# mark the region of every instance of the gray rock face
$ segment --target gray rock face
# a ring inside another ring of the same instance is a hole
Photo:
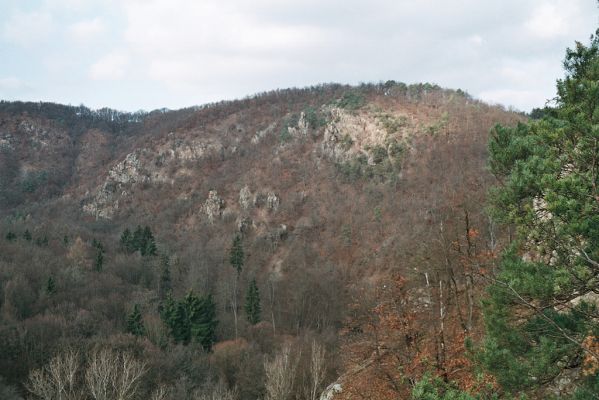
[[[279,207],[280,203],[280,199],[278,195],[277,194],[273,192],[269,192],[267,195],[266,200],[266,205],[269,210],[273,211],[277,211]]]
[[[251,207],[253,203],[252,198],[252,194],[248,186],[246,185],[240,190],[239,197],[239,203],[242,209],[243,210],[247,210]]]
[[[274,132],[275,126],[276,128],[276,123],[273,122],[264,129],[259,131],[252,137],[251,142],[253,145],[257,144],[266,136]]]
[[[237,227],[239,232],[242,233],[246,233],[252,228],[253,224],[253,220],[248,217],[244,217],[246,218],[239,218],[237,222]]]
[[[335,396],[335,395],[343,392],[342,387],[342,385],[338,383],[334,383],[330,385],[323,391],[323,392],[320,397],[320,400],[332,400]]]
[[[215,220],[221,217],[224,206],[224,202],[218,195],[217,191],[211,190],[208,195],[208,197],[203,206],[203,210],[207,217],[210,224],[214,224]]]
[[[114,182],[125,184],[144,182],[148,181],[149,179],[147,175],[143,174],[140,161],[136,153],[129,153],[123,161],[118,164],[109,171],[109,178]]]
[[[298,120],[297,126],[292,126],[288,127],[288,131],[291,136],[297,138],[299,138],[307,136],[309,127],[304,111],[303,113],[302,111]]]

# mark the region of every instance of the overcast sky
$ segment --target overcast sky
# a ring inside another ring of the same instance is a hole
[[[481,99],[527,111],[554,96],[555,80],[563,75],[561,64],[566,47],[571,47],[576,40],[586,43],[599,24],[599,10],[595,0],[169,0],[0,0],[0,99],[11,100],[51,101],[77,105],[81,103],[96,108],[107,106],[123,110],[175,108],[240,97],[275,88],[299,87],[328,82],[351,83],[387,81],[391,79],[408,83],[430,82],[451,88],[460,88]]]

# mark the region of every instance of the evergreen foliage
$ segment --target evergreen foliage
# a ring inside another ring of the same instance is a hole
[[[17,237],[15,233],[11,231],[10,231],[5,235],[6,240],[11,241],[17,240],[16,239]]]
[[[489,145],[491,170],[502,183],[491,192],[492,212],[496,219],[516,228],[516,239],[502,256],[500,273],[488,290],[489,296],[484,307],[487,335],[479,359],[506,391],[516,393],[535,388],[553,381],[567,368],[581,367],[587,372],[579,383],[579,393],[589,392],[599,379],[599,360],[597,356],[599,329],[597,304],[590,297],[599,290],[599,37],[593,36],[588,47],[577,42],[575,49],[568,49],[564,63],[566,77],[557,83],[558,94],[555,109],[542,115],[541,119],[512,128],[496,126]]]
[[[157,248],[154,236],[149,226],[142,228],[139,224],[132,234],[130,228],[126,228],[121,235],[120,240],[120,246],[122,250],[128,253],[133,253],[138,250],[142,256],[157,256]]]
[[[245,304],[245,310],[247,319],[250,324],[254,325],[260,322],[261,317],[261,313],[260,296],[259,291],[256,280],[252,279],[248,288]]]
[[[102,270],[104,262],[104,258],[105,250],[103,244],[99,241],[95,239],[94,238],[92,242],[92,246],[95,250],[94,263],[94,268],[98,273]]]
[[[24,239],[29,242],[32,240],[32,236],[28,229],[24,231],[23,237]]]
[[[56,284],[54,279],[51,275],[47,280],[45,290],[47,294],[52,295],[56,292]]]
[[[240,275],[244,265],[244,253],[242,239],[240,235],[236,235],[233,241],[232,246],[230,250],[230,264],[234,267],[237,272],[238,276]]]
[[[126,328],[128,333],[132,334],[135,336],[143,336],[145,333],[145,329],[141,312],[138,304],[135,304],[132,312],[128,315],[127,320],[127,324]]]
[[[162,268],[159,280],[159,286],[158,291],[160,300],[165,300],[172,290],[172,282],[170,270],[170,266],[169,257],[166,255],[162,255],[161,260],[161,266]]]
[[[175,343],[181,343],[186,345],[193,341],[193,342],[201,344],[206,351],[210,351],[215,340],[215,332],[218,322],[216,319],[216,306],[211,295],[199,297],[190,291],[182,300],[175,300],[169,295],[163,305],[161,316],[164,322],[169,329],[170,334]]]

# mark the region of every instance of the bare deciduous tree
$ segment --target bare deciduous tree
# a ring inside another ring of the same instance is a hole
[[[142,377],[146,374],[147,368],[145,363],[137,360],[131,355],[127,353],[120,353],[106,349],[94,351],[90,357],[85,375],[85,379],[89,392],[95,400],[126,400],[133,399],[137,392]]]
[[[78,400],[89,397],[95,400],[130,400],[136,398],[141,381],[147,370],[145,363],[137,360],[131,355],[127,353],[121,353],[111,350],[103,349],[92,352],[88,359],[85,370],[82,370],[78,352],[70,351],[56,356],[45,366],[30,373],[29,379],[26,387],[35,397],[44,400]]]
[[[43,400],[75,400],[80,398],[80,394],[77,382],[77,375],[80,368],[79,361],[79,354],[75,351],[70,350],[65,353],[57,355],[45,366],[30,373],[26,388],[36,397]]]
[[[326,356],[326,351],[325,347],[314,340],[313,339],[311,347],[311,352],[310,367],[308,373],[308,378],[306,382],[305,395],[307,400],[317,400],[322,389],[322,385],[324,381],[326,370],[325,358]]]
[[[300,357],[296,357],[295,361],[292,360],[291,349],[290,345],[285,345],[282,349],[280,353],[276,354],[272,360],[265,360],[264,364],[266,379],[265,378],[266,400],[288,400],[292,396],[296,371]]]

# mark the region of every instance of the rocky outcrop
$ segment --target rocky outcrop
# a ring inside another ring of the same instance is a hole
[[[260,143],[261,140],[266,136],[274,132],[275,126],[276,128],[276,124],[277,123],[273,122],[264,129],[257,131],[255,135],[251,138],[251,143],[255,145],[256,144]]]
[[[307,136],[309,128],[309,125],[304,112],[301,112],[298,120],[297,125],[288,127],[288,132],[290,136],[295,138],[299,138]]]
[[[208,195],[208,197],[205,202],[203,206],[203,211],[206,215],[210,224],[214,224],[215,220],[216,220],[222,216],[222,211],[224,207],[224,202],[218,195],[217,191],[211,190]]]
[[[170,133],[167,141],[151,149],[143,148],[130,153],[120,162],[111,168],[105,181],[96,191],[90,200],[83,205],[83,211],[99,218],[111,218],[119,207],[119,199],[128,194],[133,186],[141,183],[158,184],[174,184],[178,176],[179,171],[185,169],[180,167],[186,163],[200,160],[211,155],[223,154],[224,148],[219,141],[212,139],[202,139],[196,138],[189,140],[181,139]]]
[[[336,394],[342,393],[343,392],[342,385],[338,383],[334,383],[330,385],[323,391],[323,392],[320,397],[320,400],[333,400]]]
[[[251,190],[249,189],[248,185],[246,185],[240,190],[239,197],[239,202],[241,209],[247,211],[253,205],[252,194]]]
[[[267,195],[266,200],[266,206],[268,210],[275,212],[278,210],[280,203],[280,198],[277,194],[273,192],[269,192]]]

